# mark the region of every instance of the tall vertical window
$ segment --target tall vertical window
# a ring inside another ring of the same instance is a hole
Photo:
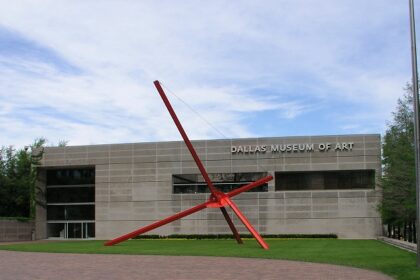
[[[95,228],[94,224],[95,216],[95,168],[68,168],[66,169],[55,169],[47,170],[46,200],[47,204],[47,236],[61,238],[90,238],[95,236]]]

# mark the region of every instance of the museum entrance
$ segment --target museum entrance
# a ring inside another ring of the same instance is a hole
[[[75,239],[86,239],[95,237],[95,231],[94,222],[68,222],[64,223],[56,222],[48,222],[47,226],[48,234],[48,238]]]

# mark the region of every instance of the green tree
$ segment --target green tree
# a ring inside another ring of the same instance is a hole
[[[383,139],[383,177],[382,181],[383,195],[383,201],[381,207],[381,211],[384,223],[387,224],[401,225],[414,221],[416,216],[415,165],[414,138],[414,119],[412,90],[410,86],[407,86],[403,97],[398,100],[398,104],[396,110],[393,114],[393,120],[389,124]]]
[[[8,216],[33,217],[35,205],[34,199],[36,178],[36,166],[38,165],[42,155],[42,149],[39,149],[46,143],[45,139],[42,138],[36,139],[32,145],[16,151],[12,146],[0,148],[0,216]]]

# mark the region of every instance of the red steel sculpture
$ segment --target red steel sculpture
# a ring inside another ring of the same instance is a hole
[[[159,227],[197,212],[206,208],[220,208],[220,209],[232,232],[238,244],[242,244],[243,242],[225,207],[229,206],[249,231],[255,238],[262,248],[269,249],[268,245],[257,231],[251,224],[244,214],[240,211],[236,204],[231,199],[231,198],[243,192],[250,190],[263,184],[273,179],[273,176],[267,176],[249,184],[233,190],[231,192],[225,193],[220,191],[215,187],[210,179],[208,174],[189,139],[182,126],[162,88],[158,80],[153,82],[180,133],[208,187],[211,193],[208,201],[191,208],[139,229],[106,242],[105,245],[110,246],[124,241],[150,231]]]

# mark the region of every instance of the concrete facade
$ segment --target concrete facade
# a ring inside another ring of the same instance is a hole
[[[173,194],[172,174],[200,174],[185,144],[181,141],[167,142],[99,145],[59,147],[49,147],[44,150],[41,171],[49,168],[90,166],[95,167],[95,223],[97,239],[110,239],[205,201],[208,194]],[[381,172],[381,157],[380,134],[360,135],[287,137],[193,141],[192,142],[209,173],[265,172],[274,176],[275,172],[292,171],[375,170],[377,183]],[[275,180],[268,183],[268,192],[242,193],[233,199],[261,234],[336,234],[341,238],[375,238],[381,234],[381,219],[377,209],[381,196],[381,191],[378,185],[373,189],[337,190],[276,191]],[[177,234],[208,234],[231,233],[219,209],[206,209],[195,214],[167,225],[149,233],[162,235]],[[37,238],[46,238],[46,210],[38,206],[36,226]],[[254,147],[267,145],[267,152],[240,152],[232,153],[232,146],[249,146]],[[290,144],[290,151],[269,152],[270,145],[286,145]],[[299,151],[299,144],[313,144],[314,151]],[[231,213],[234,222],[240,232],[247,232],[238,219]],[[45,173],[41,172],[39,186],[45,188]],[[341,149],[342,143],[351,143],[351,149]],[[338,142],[341,148],[335,149]],[[324,149],[329,143],[330,149]]]

